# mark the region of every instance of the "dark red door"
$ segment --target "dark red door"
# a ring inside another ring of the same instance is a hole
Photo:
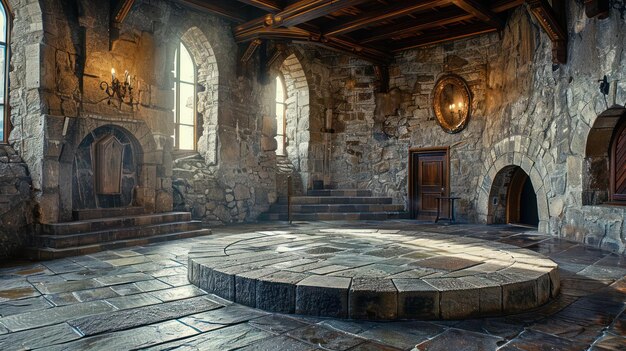
[[[448,196],[449,192],[448,185],[448,169],[447,150],[427,151],[418,151],[411,152],[411,176],[410,197],[412,217],[416,219],[425,220],[432,220],[436,217],[437,211],[437,197]],[[447,216],[447,203],[444,202],[442,216]]]

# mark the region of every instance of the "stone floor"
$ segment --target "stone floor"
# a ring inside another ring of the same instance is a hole
[[[196,238],[39,263],[10,263],[0,270],[0,350],[44,349],[49,350],[126,350],[131,349],[180,350],[438,350],[626,350],[626,258],[573,243],[506,226],[438,226],[407,221],[357,223],[296,223],[295,228],[314,230],[366,228],[411,230],[417,234],[427,232],[450,234],[485,239],[527,248],[545,255],[560,264],[561,294],[553,301],[530,312],[503,317],[454,321],[410,321],[378,322],[330,319],[273,314],[229,302],[190,285],[187,279],[187,255],[190,249],[210,238]],[[263,230],[287,230],[294,228],[282,223],[216,228],[213,235],[225,236]]]

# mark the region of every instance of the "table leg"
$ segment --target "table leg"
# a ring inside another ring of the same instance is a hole
[[[451,223],[454,223],[455,221],[455,215],[454,206],[455,200],[451,199],[450,202],[450,208],[451,214],[450,212]]]

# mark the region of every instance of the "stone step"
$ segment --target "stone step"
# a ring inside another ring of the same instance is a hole
[[[41,233],[51,235],[65,235],[92,232],[120,228],[133,227],[158,224],[172,222],[182,222],[191,220],[191,213],[187,212],[170,212],[166,213],[143,215],[126,215],[122,217],[95,219],[71,222],[48,224],[41,225]]]
[[[292,220],[297,221],[326,221],[343,220],[347,221],[358,220],[378,220],[401,219],[409,219],[410,217],[408,212],[402,211],[395,211],[391,212],[351,212],[321,213],[292,213]],[[263,213],[257,218],[261,221],[287,221],[288,219],[287,213]]]
[[[126,216],[140,215],[145,214],[145,208],[141,207],[125,207],[121,208],[94,209],[73,210],[73,220],[83,220],[98,219],[115,217]]]
[[[211,230],[206,229],[197,230],[173,233],[154,236],[142,238],[138,238],[108,242],[98,244],[59,249],[51,248],[43,248],[31,247],[26,249],[25,253],[26,257],[36,260],[46,260],[62,258],[73,256],[90,254],[101,251],[149,244],[159,242],[180,239],[202,236],[211,234]]]
[[[291,196],[291,204],[391,204],[393,201],[393,199],[388,197],[372,197],[358,196],[354,197],[346,196]],[[284,204],[286,204],[286,199],[284,199]],[[283,201],[281,198],[281,204]]]
[[[318,190],[308,190],[307,193],[308,196],[329,196],[350,197],[356,197],[358,196],[369,197],[373,196],[371,190],[355,189],[322,189]]]
[[[292,213],[328,213],[332,212],[336,213],[368,212],[395,212],[404,210],[404,206],[395,204],[313,204],[315,205],[307,204],[293,204],[292,202],[291,209]],[[287,212],[287,204],[283,205],[273,205],[270,212]]]
[[[65,235],[40,235],[35,237],[37,246],[60,249],[75,246],[83,246],[115,241],[149,237],[180,232],[187,232],[202,229],[202,221],[185,221],[135,227],[128,227],[99,231]]]

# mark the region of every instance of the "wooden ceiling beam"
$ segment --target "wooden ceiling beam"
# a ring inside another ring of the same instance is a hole
[[[396,2],[391,6],[383,11],[371,11],[361,16],[356,19],[342,24],[328,30],[324,35],[333,36],[349,33],[376,23],[407,15],[416,12],[450,4],[452,0],[421,0],[417,1],[413,0],[409,1],[405,0],[406,1]]]
[[[380,41],[399,36],[415,33],[434,28],[468,20],[476,16],[464,12],[457,8],[455,8],[430,15],[420,16],[418,21],[410,23],[402,23],[386,27],[382,29],[370,31],[363,38],[359,38],[359,42],[365,44]],[[493,13],[499,13],[523,4],[525,0],[501,0],[491,4],[490,11]]]
[[[434,28],[472,19],[474,16],[470,14],[460,13],[461,11],[455,9],[455,11],[449,11],[438,13],[434,15],[421,16],[419,21],[415,21],[411,23],[402,23],[384,28],[379,30],[369,32],[368,34],[358,41],[364,44],[380,41],[395,37],[398,37],[415,33]]]
[[[126,18],[133,6],[135,1],[133,0],[120,0],[116,1],[112,1],[110,10],[111,10],[110,16],[109,31],[109,47],[110,51],[113,47],[113,44],[118,40],[120,36],[120,32],[122,24]]]
[[[209,12],[217,15],[237,23],[242,23],[246,21],[246,17],[242,13],[241,9],[233,6],[231,1],[220,1],[218,6],[217,1],[193,0],[175,0],[187,6],[204,12]]]
[[[492,2],[490,6],[491,11],[495,13],[500,13],[516,7],[520,6],[524,4],[525,0],[499,0]]]
[[[282,10],[282,8],[278,3],[277,1],[273,0],[236,0],[242,3],[248,5],[253,6],[264,11],[273,13],[278,12]]]
[[[443,31],[443,29],[434,33],[428,34],[412,39],[401,42],[392,49],[394,53],[402,51],[421,47],[440,43],[455,40],[461,39],[486,33],[497,31],[497,29],[488,24],[480,23],[478,24],[468,25]]]
[[[275,16],[278,25],[287,27],[294,26],[322,17],[326,16],[334,12],[338,11],[364,3],[370,0],[304,0],[296,3],[285,8],[285,10]]]
[[[567,60],[567,44],[568,38],[565,30],[565,26],[558,20],[557,16],[552,7],[548,4],[546,0],[527,0],[528,5],[531,12],[552,41],[553,47],[553,63],[564,64]]]
[[[247,36],[246,39],[239,42],[245,42],[258,39],[289,40],[296,42],[319,45],[333,50],[359,57],[368,61],[379,64],[387,64],[394,58],[389,54],[380,50],[362,45],[346,38],[332,37],[323,36],[318,32],[314,32],[301,28],[296,27],[286,28],[272,28],[268,27],[261,30],[257,30],[251,36]]]
[[[504,24],[500,18],[489,9],[484,6],[476,0],[451,0],[455,5],[460,8],[484,22],[498,29],[503,29]]]
[[[135,1],[133,0],[120,0],[122,1],[117,1],[117,6],[115,6],[112,18],[113,21],[122,24],[129,13]]]
[[[248,62],[254,53],[257,49],[262,43],[262,40],[258,39],[254,39],[256,40],[251,41],[245,51],[244,51],[240,60],[244,64]]]
[[[248,32],[257,30],[261,28],[268,27],[276,28],[279,27],[293,27],[321,17],[327,16],[331,13],[369,1],[370,0],[302,0],[287,7],[283,10],[274,14],[268,14],[261,18],[257,18],[237,26],[234,31],[236,37],[244,35]]]

